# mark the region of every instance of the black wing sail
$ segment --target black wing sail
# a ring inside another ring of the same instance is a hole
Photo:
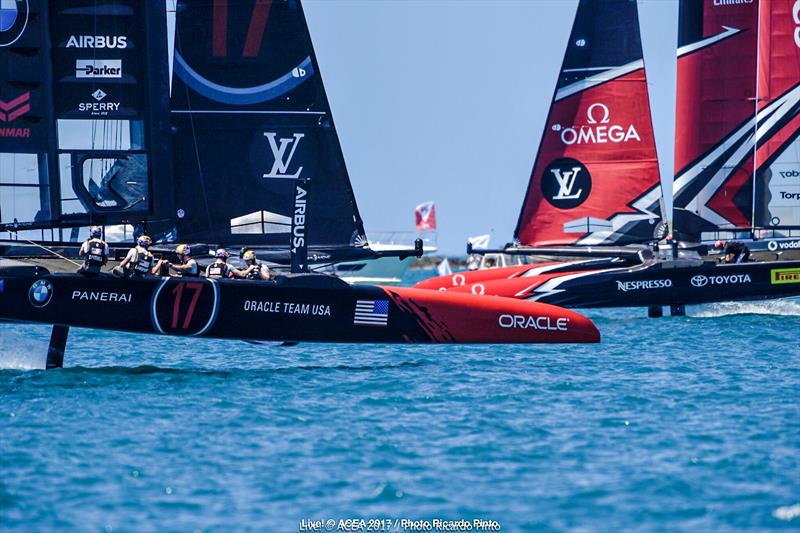
[[[31,2],[15,2],[10,9],[6,7],[0,26],[0,238],[8,238],[11,231],[22,231],[30,238],[42,237],[41,231],[24,231],[37,225],[50,223],[57,214],[52,207],[56,196],[51,185],[58,182],[52,155],[54,139],[51,86],[52,82],[46,2],[35,0]]]
[[[54,241],[74,241],[80,227],[96,224],[162,227],[167,234],[173,218],[168,119],[165,4],[132,0],[99,1],[77,0],[27,0],[12,2],[16,7],[15,19],[21,23],[16,41],[9,38],[14,28],[0,28],[0,62],[4,70],[1,107],[29,96],[29,109],[22,105],[15,107],[12,125],[13,143],[3,132],[0,145],[0,167],[3,204],[0,208],[0,232],[13,232],[15,237]]]
[[[175,31],[171,96],[175,177],[175,200],[179,239],[185,240],[288,249],[292,224],[295,184],[297,179],[309,179],[311,191],[307,214],[308,239],[312,248],[350,248],[367,243],[300,1],[290,0],[231,0],[227,2],[179,1],[175,4]]]

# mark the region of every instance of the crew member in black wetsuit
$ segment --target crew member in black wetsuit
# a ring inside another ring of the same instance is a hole
[[[107,243],[102,238],[102,230],[100,226],[92,226],[90,230],[90,238],[83,243],[79,251],[79,256],[84,257],[84,264],[79,268],[78,272],[86,276],[97,276],[100,272],[102,267],[107,264],[109,252]]]
[[[146,235],[142,235],[137,240],[137,245],[129,250],[126,256],[120,263],[119,268],[125,277],[134,278],[140,278],[150,274],[156,275],[158,271],[154,259],[153,255],[148,249],[152,242],[151,238]]]
[[[221,279],[244,278],[244,272],[241,271],[227,264],[227,259],[229,258],[229,254],[225,249],[221,248],[216,251],[215,256],[216,258],[214,262],[208,265],[202,275],[205,277],[213,279]]]
[[[258,262],[255,253],[251,250],[246,250],[242,256],[243,261],[247,267],[243,272],[245,279],[254,280],[270,280],[270,275],[269,270],[267,266]]]
[[[715,244],[716,249],[724,249],[722,253],[723,257],[722,261],[728,264],[748,262],[750,255],[750,250],[742,241],[730,241],[726,242],[719,239]]]
[[[200,277],[200,272],[199,267],[195,259],[191,258],[191,250],[189,246],[185,244],[181,244],[176,247],[176,254],[179,260],[179,263],[172,263],[164,259],[160,260],[156,270],[160,269],[160,264],[167,264],[171,270],[175,271],[174,277]]]

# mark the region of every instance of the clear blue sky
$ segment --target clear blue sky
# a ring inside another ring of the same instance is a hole
[[[436,200],[440,251],[447,254],[463,254],[467,236],[493,232],[492,245],[501,245],[512,238],[578,0],[304,0],[304,7],[355,192],[368,235],[385,230],[413,230],[413,206],[427,200]],[[638,0],[640,20],[662,179],[672,181],[676,50],[678,0]]]

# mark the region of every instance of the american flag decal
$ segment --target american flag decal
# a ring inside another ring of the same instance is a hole
[[[359,325],[376,326],[385,327],[388,322],[389,304],[388,300],[357,300],[356,305],[354,319],[354,324]]]

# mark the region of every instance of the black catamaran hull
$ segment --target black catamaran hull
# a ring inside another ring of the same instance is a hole
[[[72,274],[36,274],[16,272],[0,273],[0,319],[122,331],[251,340],[380,343],[420,343],[599,342],[599,333],[590,320],[575,312],[543,304],[500,298],[492,299],[405,288],[361,287],[350,286],[338,279],[317,275],[288,278],[279,283],[178,278],[155,278],[128,280],[104,276],[94,279]]]
[[[638,267],[551,273],[534,276],[490,281],[450,288],[446,292],[469,292],[477,294],[512,297],[574,308],[674,306],[730,301],[762,300],[800,295],[800,261],[788,261],[721,265],[708,262],[701,265],[681,265],[675,263],[652,261]]]

